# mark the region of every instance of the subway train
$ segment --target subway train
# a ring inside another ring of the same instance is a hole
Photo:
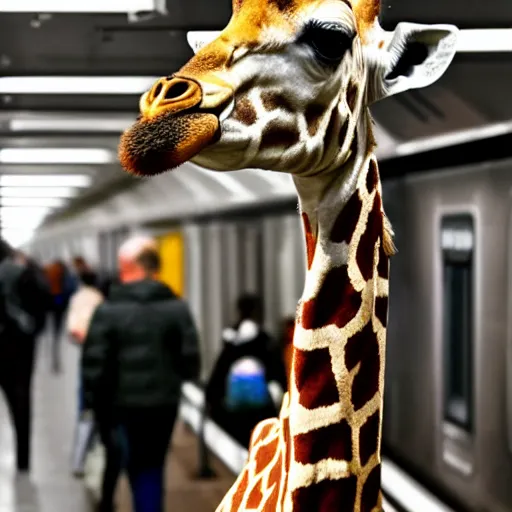
[[[512,160],[503,160],[383,180],[384,206],[394,228],[398,253],[392,258],[391,265],[383,451],[449,504],[453,510],[473,512],[511,512],[512,501],[512,315],[507,314],[512,306]],[[233,305],[238,294],[246,290],[260,293],[264,299],[266,327],[276,335],[283,318],[294,314],[305,278],[304,250],[296,197],[288,177],[279,177],[279,188],[255,170],[243,185],[254,192],[249,202],[239,201],[243,191],[240,183],[223,183],[238,200],[210,201],[208,208],[195,213],[190,200],[183,199],[184,214],[168,213],[171,173],[143,183],[132,197],[116,198],[75,215],[71,221],[64,218],[42,228],[27,250],[44,261],[80,252],[95,265],[115,271],[116,249],[128,233],[143,229],[159,237],[164,264],[162,276],[180,293],[184,293],[192,308],[202,336],[203,378],[207,378],[220,347],[221,329],[233,320]],[[189,163],[191,179],[204,175]]]

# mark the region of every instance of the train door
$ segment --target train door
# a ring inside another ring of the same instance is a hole
[[[442,321],[441,325],[442,355],[442,406],[443,426],[442,461],[463,476],[471,476],[475,465],[473,443],[475,423],[474,418],[474,381],[475,367],[474,363],[475,345],[475,223],[472,215],[467,213],[444,215],[441,220]]]

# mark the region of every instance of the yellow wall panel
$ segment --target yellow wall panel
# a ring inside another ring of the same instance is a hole
[[[159,248],[162,266],[161,265],[160,279],[172,289],[177,295],[182,296],[184,295],[185,270],[184,265],[184,244],[181,232],[172,232],[159,238]]]

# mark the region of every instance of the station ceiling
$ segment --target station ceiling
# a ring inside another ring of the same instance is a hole
[[[97,76],[132,77],[160,77],[178,69],[193,55],[185,38],[189,30],[221,30],[231,16],[231,0],[167,0],[168,14],[135,21],[129,20],[126,14],[30,14],[0,13],[0,77],[93,77]],[[73,200],[53,213],[53,219],[65,214],[67,208],[93,201],[117,189],[133,185],[137,182],[122,171],[114,160],[120,132],[137,116],[139,94],[34,94],[3,91],[0,79],[0,149],[37,147],[60,148],[102,148],[110,152],[114,158],[94,165],[0,164],[0,174],[85,173],[93,177],[91,186],[82,188]],[[452,66],[438,83],[426,89],[402,94],[375,105],[372,109],[383,145],[409,142],[430,137],[440,137],[460,131],[511,122],[512,118],[512,53],[467,53],[457,55]],[[424,23],[452,23],[464,29],[512,27],[512,2],[508,0],[430,0],[426,3],[415,0],[383,0],[381,22],[385,29],[392,30],[400,20]],[[55,119],[60,119],[68,129],[58,128]]]

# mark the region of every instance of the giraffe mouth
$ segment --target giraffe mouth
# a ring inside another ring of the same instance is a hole
[[[221,133],[221,122],[230,108],[223,104],[218,107],[210,109],[200,109],[196,107],[183,112],[175,113],[164,113],[151,119],[141,117],[122,135],[119,148],[119,157],[121,164],[126,171],[137,176],[153,176],[173,169],[190,160],[206,148],[219,140]]]

